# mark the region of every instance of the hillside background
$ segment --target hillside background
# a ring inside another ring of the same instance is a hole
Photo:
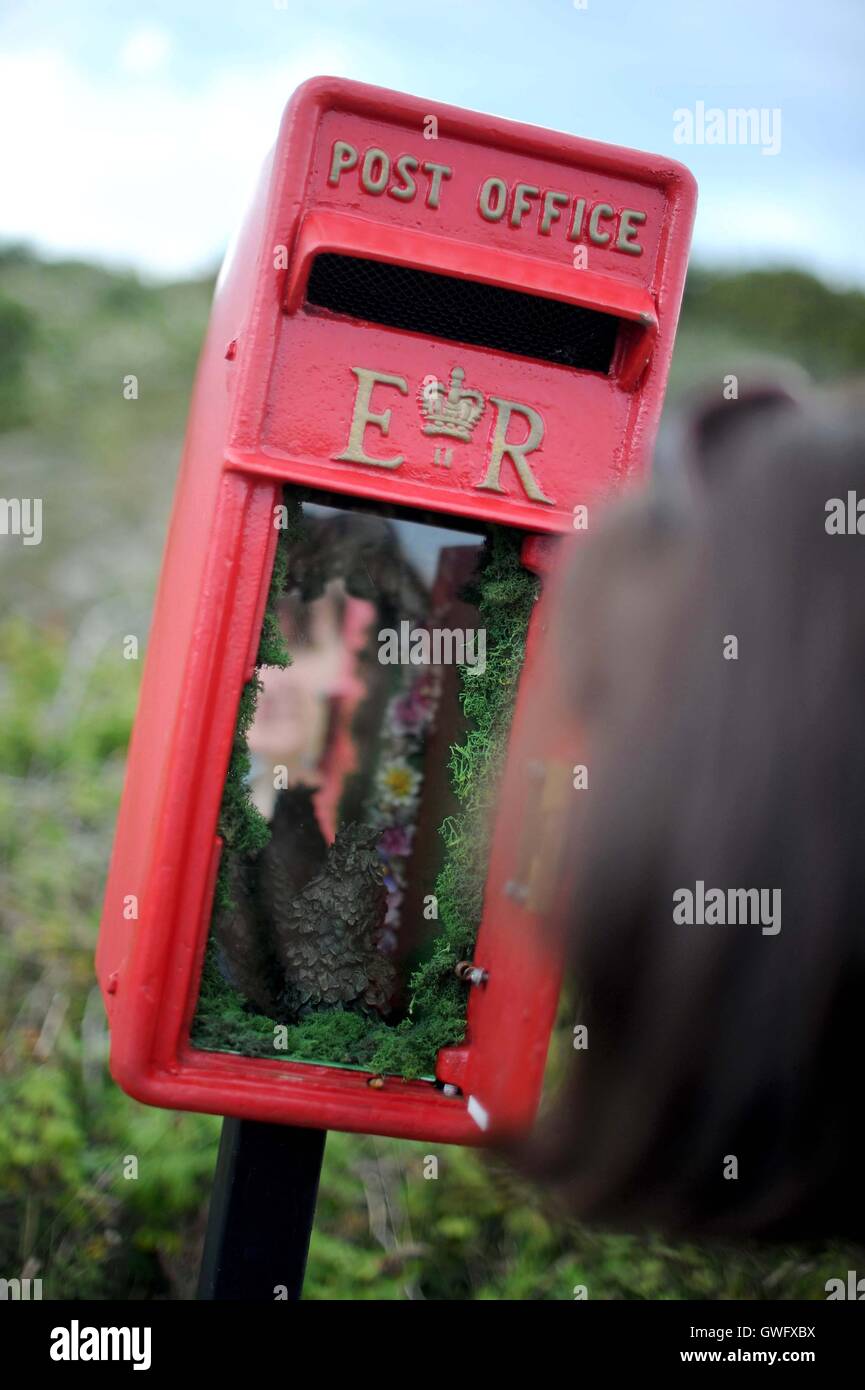
[[[103,886],[141,665],[121,658],[125,634],[146,635],[197,353],[207,320],[213,279],[156,285],[81,263],[42,263],[22,247],[0,250],[0,494],[44,499],[44,540],[37,548],[0,536],[0,1202],[0,1275],[43,1277],[45,1298],[190,1298],[193,1294],[220,1121],[145,1108],[124,1097],[106,1076],[107,1036],[92,963]],[[569,1299],[579,1283],[595,1298],[823,1298],[825,1279],[863,1265],[847,1250],[705,1248],[569,1229],[545,1214],[540,1199],[500,1167],[468,1151],[438,1147],[439,1180],[423,1179],[424,1145],[333,1134],[329,1137],[306,1289],[308,1298]],[[802,370],[819,383],[853,380],[865,374],[865,294],[831,289],[797,270],[719,275],[699,268],[690,275],[674,362],[668,410],[733,371],[742,385],[769,369]],[[123,399],[125,374],[139,377],[139,400]],[[127,1155],[138,1158],[138,1179],[123,1178]]]

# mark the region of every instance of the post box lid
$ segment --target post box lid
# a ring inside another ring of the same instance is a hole
[[[646,461],[660,411],[682,291],[695,202],[694,178],[676,161],[479,114],[341,79],[316,78],[299,87],[286,111],[274,156],[255,298],[231,363],[238,385],[226,457],[230,466],[335,490],[552,532],[571,528],[575,508],[601,500]]]

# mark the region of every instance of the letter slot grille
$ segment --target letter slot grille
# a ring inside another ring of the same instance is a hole
[[[619,321],[615,316],[560,301],[488,284],[368,259],[334,254],[320,254],[314,260],[307,288],[307,305],[341,315],[436,338],[487,348],[572,368],[609,374]]]

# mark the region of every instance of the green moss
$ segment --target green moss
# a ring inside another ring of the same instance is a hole
[[[444,859],[435,890],[438,903],[438,931],[429,956],[411,977],[409,1015],[395,1026],[350,1011],[330,1010],[313,1014],[279,1036],[283,1047],[274,1048],[276,1023],[255,1012],[222,978],[209,952],[191,1039],[197,1047],[253,1055],[325,1062],[411,1077],[432,1076],[439,1048],[459,1043],[465,1033],[466,987],[453,975],[456,963],[471,956],[480,922],[496,791],[504,760],[530,617],[539,582],[520,565],[521,533],[502,529],[492,530],[481,557],[476,580],[466,597],[478,606],[479,626],[486,630],[486,665],[461,668],[461,702],[470,727],[463,740],[452,747],[449,768],[460,811],[443,823]],[[257,677],[244,688],[220,820],[220,831],[226,843],[223,866],[229,853],[256,854],[268,840],[268,824],[249,800],[247,738],[260,685]],[[259,654],[259,664],[285,665],[287,660],[276,617],[277,600],[284,581],[286,560],[284,544],[277,552]],[[300,522],[299,503],[290,501],[292,524],[283,537],[295,536]],[[229,893],[221,874],[217,902],[224,903]]]
[[[361,1013],[335,1009],[313,1014],[295,1026],[281,1025],[257,1012],[221,977],[213,951],[209,948],[204,968],[193,1039],[196,1046],[210,1050],[227,1050],[258,1057],[312,1061],[340,1065],[368,1067],[380,1035],[388,1031],[386,1024],[371,1021]]]

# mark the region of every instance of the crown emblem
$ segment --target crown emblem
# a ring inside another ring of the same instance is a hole
[[[422,432],[427,435],[444,435],[465,441],[470,441],[472,430],[485,410],[485,398],[481,391],[461,389],[465,374],[461,367],[455,367],[452,372],[449,391],[442,382],[432,379],[425,384],[421,393],[422,413],[428,423],[423,426]]]

